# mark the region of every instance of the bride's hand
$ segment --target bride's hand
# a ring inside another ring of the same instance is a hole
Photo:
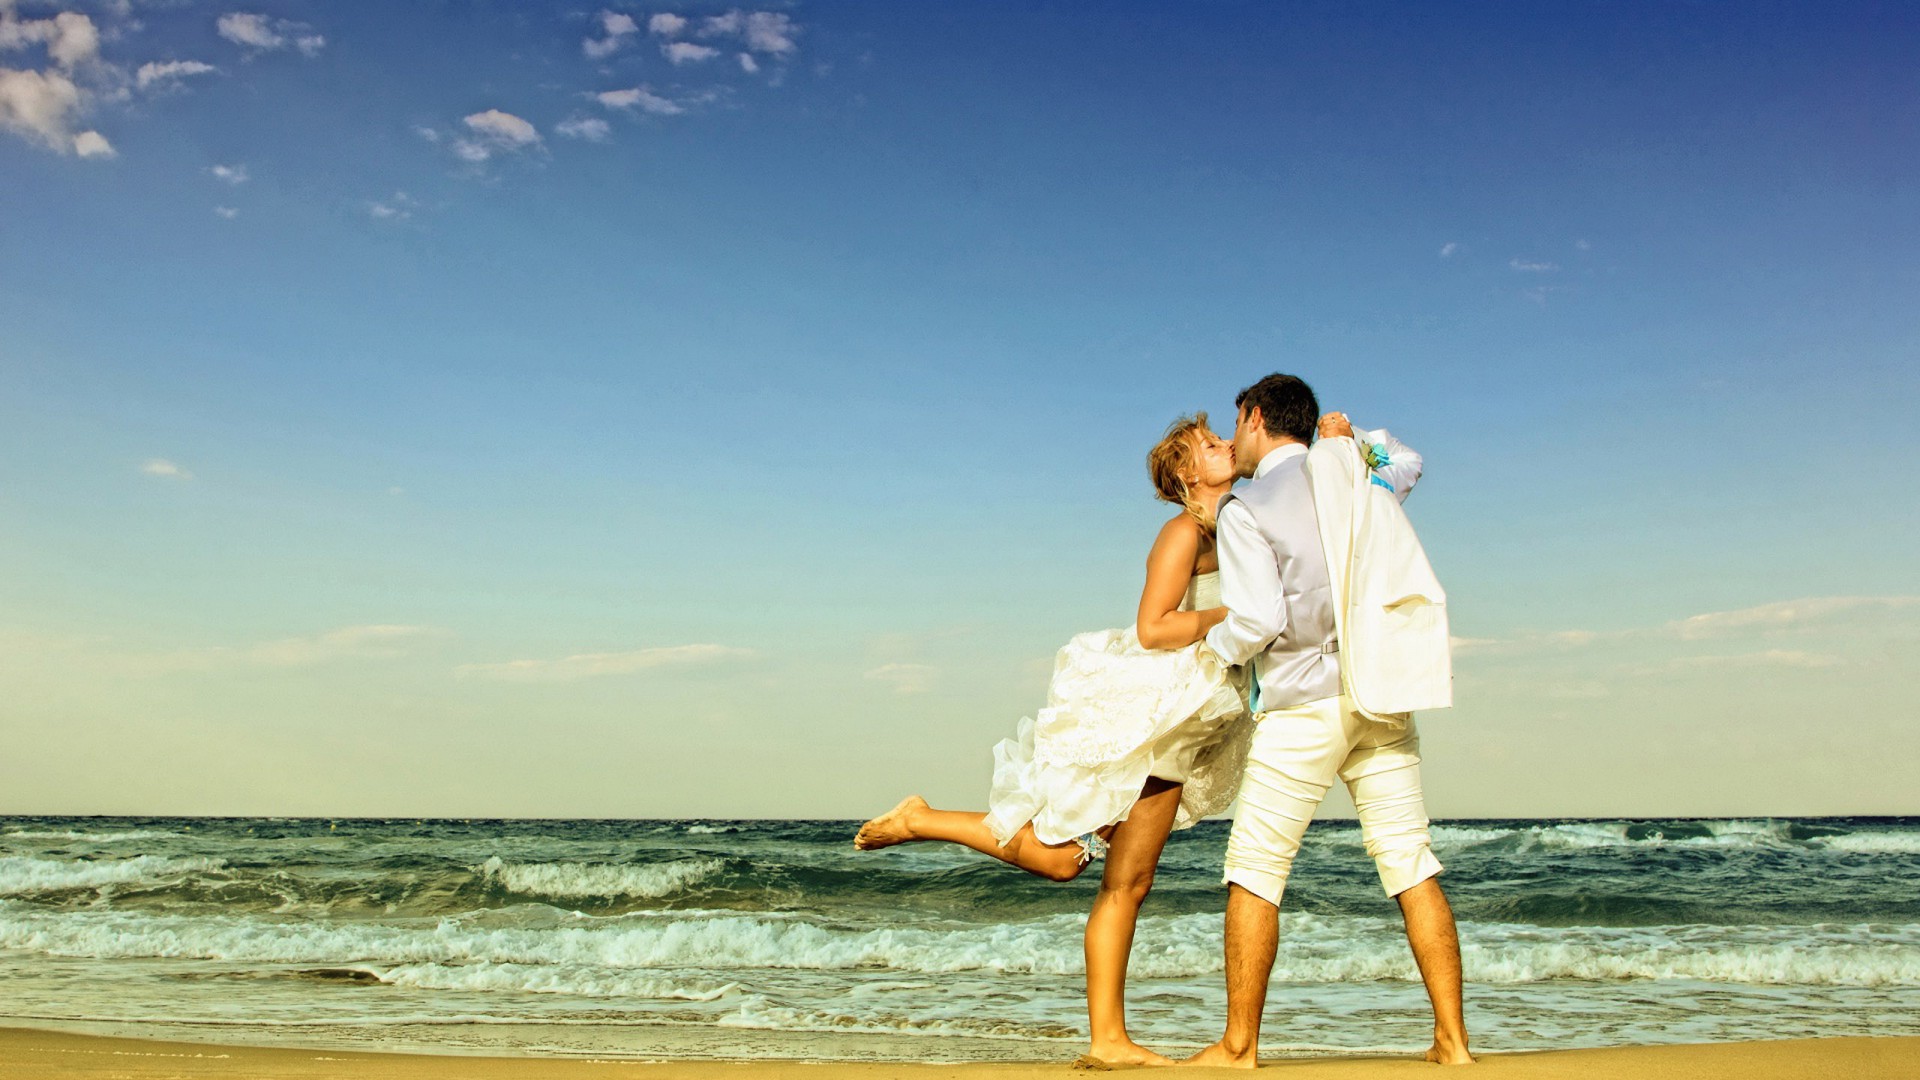
[[[1321,417],[1319,423],[1319,436],[1323,438],[1342,437],[1352,437],[1353,431],[1350,422],[1344,413],[1336,412],[1330,412]]]

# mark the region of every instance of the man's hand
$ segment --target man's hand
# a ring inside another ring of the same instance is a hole
[[[1319,434],[1320,438],[1343,437],[1351,437],[1353,433],[1352,425],[1344,413],[1337,412],[1330,412],[1321,417],[1319,423]]]

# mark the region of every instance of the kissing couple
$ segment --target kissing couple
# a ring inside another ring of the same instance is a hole
[[[1471,1064],[1462,1010],[1461,966],[1455,921],[1437,877],[1419,775],[1419,742],[1411,713],[1452,703],[1444,596],[1400,506],[1422,471],[1422,458],[1384,431],[1356,431],[1341,412],[1322,415],[1311,387],[1297,377],[1274,373],[1238,393],[1232,442],[1211,431],[1204,413],[1177,420],[1147,457],[1157,496],[1181,508],[1151,545],[1135,627],[1079,634],[1058,653],[1045,707],[994,748],[995,768],[986,812],[935,809],[914,795],[858,830],[856,848],[873,850],[911,842],[959,843],[1050,881],[1072,880],[1097,857],[1105,866],[1084,934],[1090,1046],[1080,1065],[1173,1065],[1128,1036],[1123,989],[1137,918],[1168,836],[1238,802],[1224,860],[1227,1014],[1223,1038],[1188,1060],[1188,1064],[1254,1068],[1266,993],[1277,951],[1279,908],[1288,875],[1315,809],[1336,779],[1347,784],[1385,893],[1397,900],[1434,1015],[1433,1063]]]

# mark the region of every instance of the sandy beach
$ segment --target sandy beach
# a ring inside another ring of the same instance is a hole
[[[647,1062],[620,1060],[389,1054],[154,1041],[10,1028],[0,1030],[0,1073],[14,1080],[65,1080],[108,1076],[120,1080],[355,1077],[400,1080],[600,1080],[619,1076],[647,1080],[815,1080],[822,1078],[926,1080],[1019,1080],[1073,1072],[1065,1062],[934,1064],[769,1062]],[[1758,1080],[1845,1077],[1849,1080],[1906,1080],[1920,1074],[1920,1038],[1848,1038],[1599,1049],[1482,1055],[1481,1072],[1510,1080],[1666,1080]],[[1434,1067],[1415,1060],[1391,1058],[1345,1058],[1336,1060],[1289,1060],[1264,1063],[1287,1077],[1315,1080],[1431,1075]],[[1232,1074],[1227,1070],[1195,1070],[1202,1075]]]

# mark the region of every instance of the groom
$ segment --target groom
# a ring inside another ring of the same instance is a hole
[[[1320,418],[1316,396],[1302,379],[1275,373],[1239,393],[1234,448],[1243,486],[1222,500],[1216,523],[1223,600],[1229,615],[1208,634],[1205,644],[1229,664],[1250,665],[1256,727],[1227,850],[1224,878],[1229,887],[1225,937],[1228,1013],[1224,1037],[1187,1062],[1196,1065],[1254,1067],[1266,991],[1277,951],[1279,903],[1304,831],[1323,796],[1337,779],[1346,783],[1356,805],[1366,849],[1374,858],[1385,892],[1399,901],[1408,937],[1435,1013],[1435,1039],[1427,1060],[1450,1064],[1471,1064],[1461,1005],[1461,964],[1454,918],[1436,877],[1442,868],[1432,853],[1419,776],[1418,738],[1410,718],[1404,725],[1367,718],[1342,693],[1332,588],[1305,462],[1317,423],[1325,436],[1352,433],[1340,413]],[[1384,467],[1378,474],[1403,498],[1418,475],[1417,456],[1407,468]],[[1390,442],[1391,456],[1405,460],[1411,453]]]

